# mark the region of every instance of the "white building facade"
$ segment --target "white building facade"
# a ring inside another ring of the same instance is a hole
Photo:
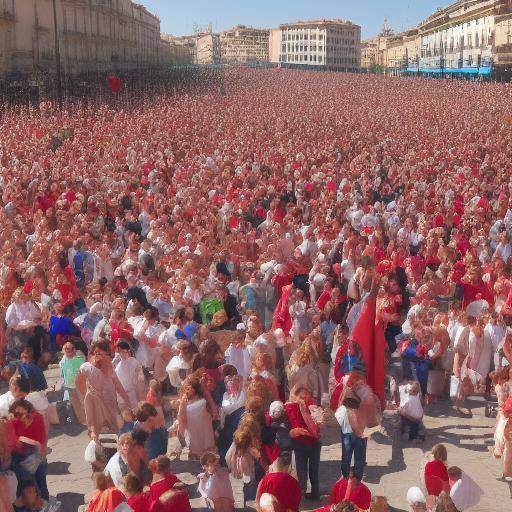
[[[301,21],[280,26],[281,38],[280,63],[284,65],[297,66],[314,66],[345,70],[356,70],[360,68],[361,62],[361,27],[348,21],[336,19],[326,20]]]
[[[492,73],[495,31],[497,19],[510,2],[500,0],[468,0],[457,2],[435,13],[419,25],[420,43],[419,71],[429,73],[451,73],[475,75],[484,75]]]

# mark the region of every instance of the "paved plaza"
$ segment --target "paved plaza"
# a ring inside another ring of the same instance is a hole
[[[427,430],[427,440],[420,445],[402,441],[396,429],[396,415],[386,415],[383,429],[372,434],[368,447],[368,463],[365,480],[373,494],[386,496],[394,511],[408,511],[405,495],[408,488],[419,483],[425,454],[434,444],[442,442],[448,447],[449,465],[460,466],[481,485],[485,493],[480,505],[471,511],[478,512],[512,511],[512,486],[500,480],[500,463],[490,456],[488,446],[492,443],[494,420],[485,417],[482,400],[473,400],[473,418],[455,418],[448,403],[428,406],[424,422]],[[71,425],[64,427],[52,427],[49,445],[52,451],[48,458],[48,483],[51,494],[58,497],[65,505],[64,510],[70,512],[78,510],[92,489],[91,472],[83,457],[88,440],[84,429]],[[337,425],[333,418],[326,426],[323,437],[322,459],[320,472],[323,503],[327,503],[327,495],[340,473],[341,448]],[[173,463],[174,471],[189,487],[194,508],[198,510],[202,505],[196,490],[196,475],[202,471],[198,463],[180,460]],[[233,481],[238,507],[243,510],[241,487],[239,482]],[[301,507],[303,511],[315,509],[321,503],[303,502]],[[55,380],[57,370],[48,370],[49,385]]]

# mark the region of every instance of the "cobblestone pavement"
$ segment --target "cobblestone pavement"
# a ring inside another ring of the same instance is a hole
[[[392,414],[386,416],[383,429],[372,434],[368,444],[367,468],[365,480],[374,494],[386,496],[395,511],[408,511],[405,495],[408,488],[419,483],[425,453],[436,443],[445,443],[448,449],[449,465],[458,465],[478,482],[485,491],[482,501],[472,512],[495,512],[512,510],[512,486],[499,480],[501,463],[490,456],[488,447],[492,441],[494,420],[485,418],[482,400],[473,400],[473,418],[461,418],[453,416],[453,412],[447,403],[429,406],[424,420],[427,438],[422,445],[402,441],[396,429],[396,417]],[[83,457],[88,440],[84,430],[74,425],[63,427],[52,427],[49,445],[52,451],[48,458],[48,483],[51,494],[58,497],[64,504],[63,511],[70,512],[78,510],[92,489],[91,472]],[[320,472],[322,503],[302,502],[301,511],[311,510],[327,502],[327,495],[340,473],[341,448],[336,424],[334,420],[328,422],[324,431]],[[173,463],[174,471],[189,486],[194,509],[203,506],[196,490],[196,475],[202,470],[197,462],[188,462],[183,455],[180,460]],[[238,509],[243,510],[241,483],[233,481]],[[55,376],[55,370],[49,370],[50,383]]]

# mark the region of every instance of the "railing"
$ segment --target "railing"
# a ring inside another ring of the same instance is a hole
[[[6,9],[2,9],[1,11],[0,9],[0,19],[4,19],[4,20],[13,22],[15,21],[15,17],[13,13],[12,13]]]

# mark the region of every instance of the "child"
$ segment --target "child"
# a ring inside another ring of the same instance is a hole
[[[419,382],[413,381],[399,387],[400,397],[400,403],[399,412],[401,419],[401,431],[404,435],[406,428],[409,428],[409,442],[416,439],[425,440],[424,436],[418,435],[421,422],[423,415],[423,409],[420,396],[420,386]]]
[[[226,363],[233,365],[237,370],[238,374],[242,376],[246,379],[249,375],[251,371],[252,362],[250,353],[248,348],[245,346],[243,332],[238,330],[231,343],[226,350],[224,355],[225,357]]]
[[[124,477],[123,484],[124,493],[126,497],[126,502],[133,512],[146,512],[150,509],[152,502],[150,493],[143,493],[144,485],[140,478],[130,472]]]
[[[137,430],[143,430],[149,435],[145,444],[149,460],[167,453],[168,435],[167,431],[164,426],[155,407],[149,403],[144,402],[139,404],[135,414],[137,420],[137,424],[132,434]]]
[[[142,397],[142,393],[145,383],[143,371],[142,367],[139,361],[133,357],[130,345],[125,341],[120,341],[117,345],[117,351],[120,357],[120,361],[115,368],[115,372],[127,394],[130,402],[125,405],[129,408],[133,409],[137,407],[137,403]]]
[[[34,351],[32,347],[28,346],[23,348],[20,357],[21,363],[18,365],[19,373],[26,377],[30,382],[31,391],[43,391],[47,389],[47,383],[43,372],[39,366],[34,363]]]
[[[234,478],[243,480],[244,502],[255,499],[256,493],[255,461],[260,459],[260,454],[259,449],[256,445],[255,434],[249,425],[240,425],[233,437],[233,442],[226,455],[226,463]]]
[[[76,350],[75,345],[69,341],[63,345],[63,356],[59,364],[61,376],[64,384],[64,401],[70,401],[75,415],[77,419],[80,423],[85,424],[85,413],[82,401],[77,391],[75,383],[76,378],[79,368],[85,361],[84,355]]]
[[[189,449],[189,460],[198,460],[202,453],[212,448],[215,444],[211,410],[216,404],[212,404],[211,397],[207,396],[208,391],[205,386],[202,386],[200,381],[192,375],[187,378],[180,391],[180,397],[177,422],[178,428],[178,435],[183,437],[186,445]]]
[[[153,475],[152,481],[149,491],[153,500],[157,500],[165,493],[173,489],[175,490],[183,487],[183,483],[171,472],[171,461],[166,455],[161,455],[149,461],[149,468]]]
[[[274,401],[269,405],[270,426],[272,430],[276,435],[276,443],[281,451],[292,451],[292,441],[289,433],[291,428],[282,402],[278,401]]]
[[[234,509],[234,498],[229,476],[228,470],[219,466],[219,456],[212,452],[205,452],[201,457],[200,461],[205,472],[198,475],[199,483],[198,489],[202,497],[204,497],[208,504],[212,503],[214,512],[232,512]]]
[[[158,415],[158,419],[162,426],[164,425],[165,421],[162,402],[163,395],[162,390],[162,385],[157,379],[152,379],[149,383],[149,388],[146,397],[145,401],[153,406],[157,411]]]

